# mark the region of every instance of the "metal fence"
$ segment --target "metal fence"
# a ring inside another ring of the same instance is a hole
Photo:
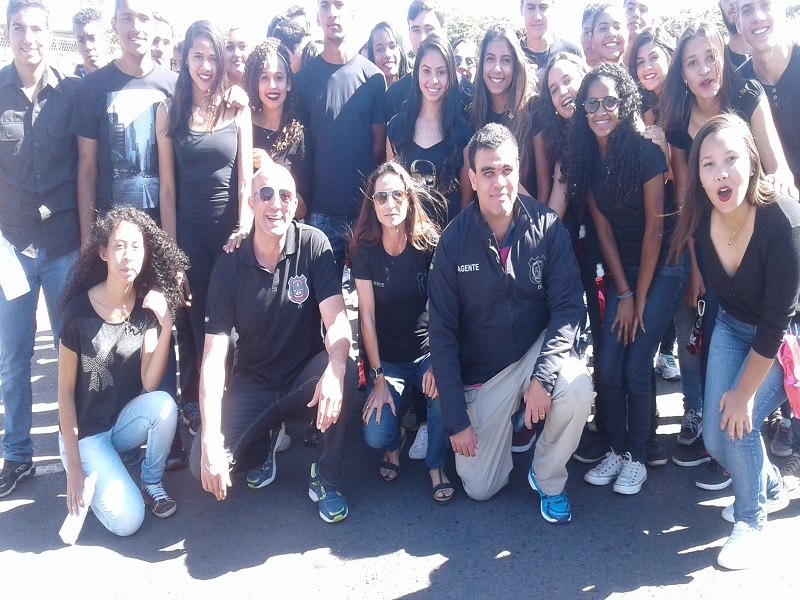
[[[52,66],[66,74],[71,74],[74,70],[76,65],[82,62],[76,50],[76,43],[72,32],[58,32],[52,32],[52,40],[48,62]],[[12,61],[13,57],[8,43],[4,36],[0,36],[0,66],[4,66]]]

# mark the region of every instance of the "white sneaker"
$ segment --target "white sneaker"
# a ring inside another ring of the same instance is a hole
[[[774,513],[788,507],[790,501],[789,494],[785,486],[784,486],[774,498],[768,498],[765,505],[765,511],[767,515]],[[733,503],[723,509],[722,514],[722,518],[729,523],[734,523],[734,505]]]
[[[660,374],[664,380],[680,380],[680,371],[676,363],[673,355],[663,354],[659,353],[658,356],[655,367],[656,372]]]
[[[424,460],[427,454],[428,442],[428,428],[427,424],[422,424],[418,430],[414,442],[410,448],[408,454],[410,459],[415,460]]]
[[[733,570],[745,569],[755,564],[761,554],[762,536],[762,531],[756,529],[739,520],[734,525],[733,530],[730,536],[723,546],[718,556],[717,562],[722,567]]]
[[[622,458],[622,467],[613,487],[613,491],[622,494],[630,495],[638,493],[647,478],[647,471],[645,465],[637,461],[633,461],[631,454],[628,451]]]
[[[623,458],[616,454],[612,449],[600,463],[588,471],[584,476],[584,480],[589,483],[595,485],[605,485],[615,480],[622,470],[623,466]]]

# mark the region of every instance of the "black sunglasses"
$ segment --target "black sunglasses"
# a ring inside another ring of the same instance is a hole
[[[390,197],[398,204],[406,200],[407,194],[405,190],[398,189],[396,190],[375,192],[372,197],[373,202],[378,206],[383,206],[387,204]]]
[[[584,103],[584,107],[588,115],[589,114],[595,114],[599,109],[601,103],[605,110],[612,111],[616,109],[619,103],[619,98],[610,95],[603,98],[595,98],[591,97],[586,99]]]
[[[475,65],[475,59],[471,57],[464,57],[456,55],[454,58],[456,66],[461,66],[462,62],[465,63],[467,67],[471,67]]]
[[[272,201],[275,195],[275,188],[265,186],[259,190],[258,195],[262,201],[268,202]],[[282,205],[287,205],[292,201],[294,194],[291,190],[281,189],[277,191]]]

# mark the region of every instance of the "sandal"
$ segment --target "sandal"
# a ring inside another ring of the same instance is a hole
[[[385,460],[380,463],[379,472],[380,477],[387,482],[392,482],[398,478],[400,471],[400,465]],[[396,452],[398,452],[398,456],[401,454],[406,441],[406,432],[401,428],[402,433],[401,436],[401,442]],[[380,471],[380,470],[387,471],[386,475]]]
[[[443,467],[438,467],[437,470],[440,483],[433,487],[433,498],[436,503],[440,505],[448,504],[453,498],[455,489],[452,483],[446,480],[447,478],[443,471]],[[437,495],[444,492],[443,496]]]

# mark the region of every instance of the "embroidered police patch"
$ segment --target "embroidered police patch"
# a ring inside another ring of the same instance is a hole
[[[537,285],[541,286],[542,282],[544,262],[545,262],[545,257],[538,257],[529,259],[530,272],[529,274],[531,282]]]
[[[299,276],[291,277],[288,282],[288,296],[291,302],[300,305],[308,299],[309,295],[309,289],[307,283],[307,279],[305,275],[301,275]]]

